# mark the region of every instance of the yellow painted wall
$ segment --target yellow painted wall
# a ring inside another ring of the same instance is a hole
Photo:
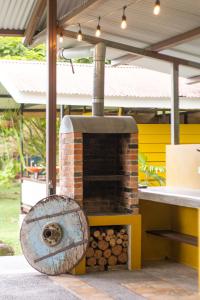
[[[195,209],[160,204],[142,200],[140,203],[140,211],[142,215],[142,257],[143,261],[148,260],[158,260],[167,257],[174,259],[177,261],[193,267],[198,267],[198,254],[197,247],[167,240],[157,237],[151,236],[145,233],[146,230],[151,229],[172,229],[176,231],[192,235],[197,236],[198,225],[197,218],[197,210]],[[143,124],[139,125],[139,152],[145,154],[148,158],[148,162],[153,165],[165,166],[166,158],[166,145],[170,143],[170,125],[166,124]],[[200,124],[182,124],[180,127],[180,144],[200,144]],[[140,173],[140,178],[144,177]]]
[[[172,208],[172,230],[195,236],[197,237],[198,235],[198,210],[193,208],[190,208],[174,206]],[[173,245],[172,250],[172,255],[173,259],[186,265],[188,265],[197,268],[198,266],[198,248],[194,246],[182,243],[174,242],[171,244]]]
[[[146,233],[147,230],[160,230],[164,229],[173,230],[182,233],[191,235],[196,236],[198,235],[198,228],[197,209],[176,206],[172,205],[162,204],[150,201],[140,200],[140,212],[142,216],[142,262],[149,261],[154,261],[163,260],[167,258],[171,259],[189,266],[196,268],[198,267],[198,248],[194,246],[178,242],[173,241],[159,237],[154,236]]]
[[[166,159],[165,157],[166,149],[166,145],[170,144],[170,124],[138,124],[139,134],[139,152],[144,153],[147,157],[150,164],[154,165],[165,166]],[[180,144],[200,144],[200,124],[180,124]],[[142,174],[139,174],[141,180],[143,178]]]

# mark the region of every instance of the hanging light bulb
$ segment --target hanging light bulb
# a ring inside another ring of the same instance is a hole
[[[160,11],[160,0],[156,0],[153,12],[155,16],[156,15],[159,15]]]
[[[101,33],[101,29],[100,22],[101,19],[99,15],[98,21],[98,25],[97,26],[95,35],[96,37],[100,37]]]
[[[62,32],[60,33],[59,42],[62,43],[63,43],[63,33]]]
[[[121,26],[122,29],[126,29],[127,27],[127,21],[125,11],[127,7],[128,6],[124,6],[123,8],[123,12]]]
[[[77,35],[77,39],[79,42],[82,41],[82,35],[81,26],[79,22],[79,30]]]

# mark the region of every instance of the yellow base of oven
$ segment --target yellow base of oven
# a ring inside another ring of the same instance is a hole
[[[128,226],[129,242],[129,252],[128,269],[132,271],[133,270],[137,270],[141,268],[141,215],[137,214],[138,215],[129,214],[131,215],[118,215],[92,216],[88,216],[89,226],[99,226],[126,225]],[[72,270],[72,274],[75,275],[82,275],[86,273],[86,260],[84,257],[81,262]]]
[[[168,258],[183,264],[190,266],[194,268],[198,268],[198,247],[162,238],[153,236],[146,233],[147,230],[160,229],[168,229],[185,234],[191,235],[197,237],[198,235],[198,219],[199,213],[198,209],[186,207],[182,207],[173,205],[157,203],[152,201],[140,200],[140,211],[142,215],[142,261],[161,260]]]
[[[155,261],[162,260],[168,258],[179,263],[189,266],[198,270],[198,278],[199,290],[200,288],[200,246],[195,246],[187,244],[169,240],[158,237],[152,236],[146,233],[147,230],[160,229],[171,229],[177,232],[194,236],[195,237],[200,238],[200,209],[196,208],[182,207],[173,205],[157,203],[152,201],[140,200],[140,211],[142,215],[142,261]]]

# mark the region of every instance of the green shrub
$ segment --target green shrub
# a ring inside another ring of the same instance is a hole
[[[17,160],[13,158],[5,158],[1,157],[0,160],[0,186],[4,186],[9,187],[14,180],[15,180],[16,176],[20,171],[20,162]]]
[[[139,184],[143,186],[147,186],[152,185],[152,182],[155,182],[159,184],[160,186],[165,185],[165,179],[161,174],[165,173],[165,167],[159,166],[154,166],[149,164],[147,158],[148,157],[144,154],[139,153],[138,158],[139,167],[139,171],[143,174],[144,174],[145,179],[140,181]]]

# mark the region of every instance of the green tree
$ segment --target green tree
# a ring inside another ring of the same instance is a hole
[[[22,40],[22,38],[10,37],[0,37],[0,59],[9,60],[28,60],[45,61],[46,59],[46,49],[45,44],[42,44],[37,46],[33,48],[29,48],[23,45]],[[73,63],[80,63],[91,64],[93,61],[93,57],[85,57],[81,58],[82,57],[78,58],[72,59]],[[106,60],[106,65],[112,63],[108,60]],[[59,61],[67,61],[64,59],[60,59],[58,58]]]
[[[20,142],[20,120],[18,111],[13,112],[7,111],[0,115],[0,134],[1,146],[0,165],[0,185],[8,185],[15,177],[19,173],[20,169],[20,161],[24,167],[25,164],[23,155]],[[19,159],[16,158],[19,157]]]
[[[47,58],[45,58],[46,55],[45,46],[46,45],[42,44],[34,48],[28,48],[24,46],[22,42],[22,38],[10,37],[0,37],[0,59],[15,60],[32,60],[43,61]]]

